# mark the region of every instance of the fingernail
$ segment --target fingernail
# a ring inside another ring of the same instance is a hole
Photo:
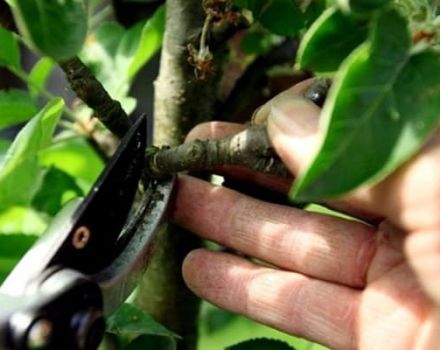
[[[317,134],[320,109],[312,103],[297,95],[291,94],[286,94],[279,98],[275,98],[272,103],[267,125],[269,137],[277,153],[293,174],[298,173],[312,158],[317,146]]]
[[[296,137],[305,137],[316,133],[319,119],[320,109],[311,102],[297,95],[281,96],[279,98],[275,98],[271,103],[268,124],[269,132],[280,133]]]

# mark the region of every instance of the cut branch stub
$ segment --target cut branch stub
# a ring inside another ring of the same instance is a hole
[[[288,170],[276,154],[270,143],[265,127],[251,127],[240,133],[220,140],[199,140],[171,148],[160,148],[152,147],[147,150],[147,176],[155,178],[159,178],[182,171],[194,171],[209,170],[219,166],[228,165],[241,165],[258,172],[278,176],[287,177],[291,176]]]
[[[93,109],[96,117],[112,132],[116,135],[121,138],[129,128],[129,118],[118,101],[113,100],[100,82],[96,78],[85,64],[78,58],[76,57],[60,63],[60,66],[63,70],[72,89],[78,97],[88,106]]]

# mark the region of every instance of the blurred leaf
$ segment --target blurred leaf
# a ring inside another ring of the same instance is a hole
[[[176,339],[179,337],[154,320],[151,316],[145,313],[131,304],[123,303],[116,312],[107,319],[107,331],[117,335],[123,342],[127,344],[136,340],[140,337],[147,336],[153,336],[163,338],[165,338],[159,342],[175,346],[166,348],[175,349]],[[133,347],[127,347],[130,349],[140,349],[140,345],[144,344],[144,340],[148,338],[139,338],[139,343],[135,341]],[[150,347],[148,348],[155,349],[154,347]]]
[[[83,137],[78,136],[64,141],[58,142],[43,150],[39,154],[39,160],[41,165],[47,167],[53,166],[69,175],[76,180],[77,183],[84,193],[89,191],[91,187],[98,177],[104,167],[104,163],[101,159]]]
[[[129,338],[133,339],[138,336],[147,334],[164,336],[165,337],[178,338],[178,336],[155,321],[152,317],[136,307],[127,303],[123,303],[115,313],[108,318],[107,324],[108,331],[115,334],[127,336]]]
[[[28,120],[32,118],[38,111],[36,103],[32,98],[26,91],[14,89],[9,90],[0,90],[0,129],[6,128],[11,126]]]
[[[17,264],[18,260],[19,259],[4,258],[0,256],[0,284],[2,284],[5,279],[15,266]],[[0,238],[0,242],[1,244],[1,240]]]
[[[7,0],[8,4],[10,5],[20,32],[29,43],[44,54],[53,58],[58,61],[71,58],[79,52],[83,44],[87,31],[87,24],[88,20],[86,7],[83,0],[65,0],[61,1],[57,0],[32,1],[26,0]]]
[[[51,59],[47,57],[43,57],[35,64],[30,73],[28,78],[29,78],[28,86],[31,96],[35,98],[35,97],[39,96],[41,90],[45,89],[47,81],[55,66],[55,63]]]
[[[302,12],[295,0],[234,0],[234,4],[242,8],[250,9],[255,19],[261,23],[265,27],[272,32],[279,35],[288,36],[296,36],[304,26],[304,17]]]
[[[282,341],[274,339],[258,338],[260,339],[253,339],[242,342],[238,344],[227,347],[225,350],[283,350],[294,350],[294,348]]]
[[[127,345],[123,347],[123,350],[175,350],[177,347],[177,343],[175,338],[151,335],[143,335],[136,338]]]
[[[312,0],[305,9],[304,14],[305,28],[307,28],[319,17],[320,17],[327,7],[327,1],[325,0]]]
[[[35,242],[38,236],[27,235],[21,234],[0,234],[0,285],[9,273],[10,273],[17,263],[26,252]]]
[[[251,55],[259,55],[267,53],[273,46],[281,42],[282,38],[267,31],[259,29],[250,29],[246,34],[241,43],[241,51],[246,54]]]
[[[18,259],[27,252],[27,251],[35,242],[38,238],[38,235],[14,234],[0,234],[0,256],[3,258]]]
[[[317,20],[306,33],[300,44],[298,55],[298,63],[301,69],[307,69],[317,73],[327,73],[336,71],[349,54],[367,38],[367,23],[355,20],[345,15],[339,10],[335,8],[328,8]]]
[[[39,235],[46,229],[47,225],[47,218],[42,216],[41,214],[32,209],[27,207],[16,206],[12,206],[0,211],[0,235],[7,234],[14,234]]]
[[[1,139],[0,137],[0,164],[2,163],[5,156],[8,148],[10,147],[11,143],[9,140]]]
[[[80,187],[77,184],[74,178],[57,168],[52,166],[45,172],[42,184],[32,201],[32,206],[41,212],[45,212],[52,216],[54,216],[62,207],[66,202],[73,198],[82,196],[84,194]]]
[[[14,34],[0,26],[0,66],[11,67],[18,69],[20,68],[20,55],[18,43],[16,38]]]
[[[237,318],[237,315],[227,311],[217,308],[210,308],[204,316],[203,320],[205,324],[208,333],[213,333],[228,326],[231,322]]]
[[[380,9],[391,3],[391,0],[336,0],[336,2],[340,7],[343,11],[358,14],[367,14]]]
[[[163,36],[165,29],[165,6],[161,6],[149,20],[145,24],[142,29],[141,37],[139,43],[133,56],[132,61],[128,69],[128,78],[132,79],[138,72],[152,57],[161,48]]]
[[[39,178],[39,168],[37,155],[40,150],[46,147],[50,144],[55,127],[63,110],[64,102],[60,99],[55,99],[50,102],[21,130],[8,150],[5,157],[0,165],[0,196],[1,200],[0,207],[5,207],[13,205],[28,205],[35,192]]]
[[[322,121],[326,129],[324,139],[319,152],[309,167],[299,178],[291,194],[297,199],[307,201],[337,196],[352,190],[362,184],[378,181],[389,174],[406,161],[421,147],[438,124],[440,105],[440,75],[432,73],[440,71],[440,58],[437,52],[426,51],[410,52],[411,43],[406,21],[395,11],[388,11],[380,15],[374,23],[369,41],[354,52],[343,65],[331,90],[322,115]]]
[[[151,18],[128,29],[114,23],[105,23],[98,28],[95,33],[89,37],[81,55],[83,59],[93,71],[109,92],[112,97],[123,102],[124,109],[129,113],[131,110],[126,108],[134,108],[133,99],[129,100],[127,97],[132,80],[137,73],[151,58],[161,47],[164,26],[165,10],[162,5]]]

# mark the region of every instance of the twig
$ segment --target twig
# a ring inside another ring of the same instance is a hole
[[[258,172],[287,178],[291,176],[288,170],[277,155],[270,142],[265,125],[254,125],[235,135],[217,140],[200,140],[170,148],[166,146],[162,148],[151,147],[147,150],[146,159],[147,157],[146,176],[153,178],[162,178],[181,171],[200,171],[211,170],[216,167],[226,165],[241,165]],[[331,84],[331,79],[319,78],[304,92],[303,96],[321,107],[326,97]]]
[[[251,127],[240,133],[227,138],[216,140],[207,140],[203,141],[199,140],[172,148],[150,148],[147,152],[147,168],[146,173],[148,177],[159,178],[167,176],[172,173],[176,173],[182,171],[192,171],[211,170],[215,167],[225,165],[241,165],[258,172],[277,176],[290,177],[289,171],[277,156],[270,143],[267,133],[266,127]]]
[[[94,111],[96,117],[112,132],[120,138],[124,135],[129,128],[130,123],[127,115],[118,101],[113,100],[105,89],[88,68],[79,58],[75,57],[59,64],[62,69],[65,73],[68,81],[72,89],[79,98]]]

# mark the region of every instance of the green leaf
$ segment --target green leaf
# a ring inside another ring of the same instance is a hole
[[[367,23],[358,21],[345,15],[338,9],[333,7],[326,10],[314,23],[306,33],[300,45],[298,56],[298,63],[301,69],[307,69],[317,73],[327,73],[336,71],[349,54],[366,39],[368,30]]]
[[[82,58],[92,70],[110,93],[112,97],[123,102],[123,106],[126,111],[130,113],[130,110],[125,109],[130,103],[133,107],[133,101],[126,98],[128,95],[130,86],[134,77],[137,73],[152,57],[160,49],[164,30],[165,10],[162,5],[151,18],[128,29],[126,29],[115,23],[105,23],[99,27],[87,42],[81,55]]]
[[[143,335],[136,338],[127,345],[123,347],[123,350],[146,350],[150,349],[153,350],[157,349],[164,350],[174,350],[177,348],[177,344],[176,339],[161,336],[149,335]]]
[[[328,7],[327,2],[326,0],[312,0],[305,9],[304,14],[305,28],[307,28],[317,20],[322,14],[326,9]]]
[[[232,321],[237,319],[238,315],[219,308],[210,308],[204,317],[203,321],[206,327],[207,333],[211,334],[226,327],[232,323]]]
[[[76,137],[64,141],[60,141],[43,150],[39,154],[39,162],[41,166],[49,167],[53,166],[74,178],[78,185],[84,193],[88,192],[104,168],[104,162],[96,153],[86,141],[83,137]]]
[[[22,90],[13,89],[9,90],[0,90],[0,129],[6,128],[14,125],[28,120],[32,118],[38,111],[37,106],[35,102],[28,93]]]
[[[336,0],[337,3],[344,12],[359,14],[367,14],[372,12],[383,8],[391,2],[391,0]]]
[[[18,69],[20,68],[20,53],[18,43],[15,35],[11,32],[7,30],[0,26],[0,68],[1,66]]]
[[[0,207],[4,207],[12,205],[28,205],[37,187],[39,177],[38,152],[50,144],[55,127],[63,110],[64,102],[60,99],[54,99],[45,106],[19,133],[10,147],[3,161],[0,165],[0,196],[1,200]]]
[[[130,304],[124,302],[114,314],[107,319],[107,331],[116,335],[126,343],[132,342],[140,337],[147,336],[153,336],[163,338],[160,342],[174,346],[170,350],[175,348],[176,341],[179,337],[154,320],[151,316],[145,313],[141,310]],[[131,349],[138,349],[136,341]],[[139,342],[144,343],[140,339]]]
[[[76,55],[80,50],[86,37],[87,29],[87,11],[83,0],[39,0],[35,1],[23,0],[8,0],[18,27],[24,38],[36,49],[58,61],[69,59]]]
[[[107,321],[107,327],[109,332],[119,335],[123,335],[133,339],[138,336],[148,334],[174,338],[179,338],[177,335],[170,331],[160,324],[155,321],[152,317],[141,310],[130,304],[124,303],[119,308]]]
[[[149,20],[144,24],[139,42],[133,55],[132,56],[132,60],[128,68],[128,78],[132,80],[137,73],[158,51],[161,47],[165,28],[165,6],[161,6]]]
[[[338,196],[354,189],[362,184],[375,182],[388,175],[418,151],[436,127],[440,116],[440,75],[432,73],[440,70],[440,58],[438,54],[431,51],[410,52],[411,43],[406,21],[395,11],[389,11],[380,15],[374,24],[370,40],[354,52],[343,65],[331,90],[322,114],[325,136],[319,151],[309,168],[301,175],[292,193],[296,199],[307,201]]]
[[[2,163],[7,151],[11,144],[12,143],[8,140],[2,139],[0,137],[0,164]]]
[[[282,341],[274,339],[258,338],[260,339],[253,339],[241,342],[241,343],[227,347],[225,350],[282,350],[294,350],[294,348],[290,346],[286,343]]]
[[[28,207],[18,206],[11,206],[0,211],[0,235],[24,234],[29,235],[39,235],[44,232],[47,226],[47,218],[33,209]]]
[[[63,206],[67,201],[77,197],[83,196],[83,192],[76,182],[75,179],[63,171],[55,167],[51,167],[45,172],[42,184],[32,201],[32,206],[39,211],[47,213],[53,217]]]
[[[296,36],[304,26],[304,17],[302,12],[295,0],[234,0],[234,4],[240,7],[248,9],[251,11],[255,19],[261,23],[265,27],[272,32],[279,35],[288,36]]]
[[[4,235],[0,234],[0,284],[1,284],[17,263],[26,252],[35,242],[38,237],[34,236],[19,234],[14,234]]]
[[[39,96],[41,91],[45,89],[46,84],[49,77],[55,67],[55,63],[51,59],[47,57],[43,57],[35,64],[30,73],[29,76],[28,86],[31,96],[35,98]]]
[[[246,54],[251,55],[259,55],[267,53],[274,45],[279,44],[282,40],[282,38],[267,31],[259,28],[255,28],[249,30],[246,34],[241,43],[241,51]]]

